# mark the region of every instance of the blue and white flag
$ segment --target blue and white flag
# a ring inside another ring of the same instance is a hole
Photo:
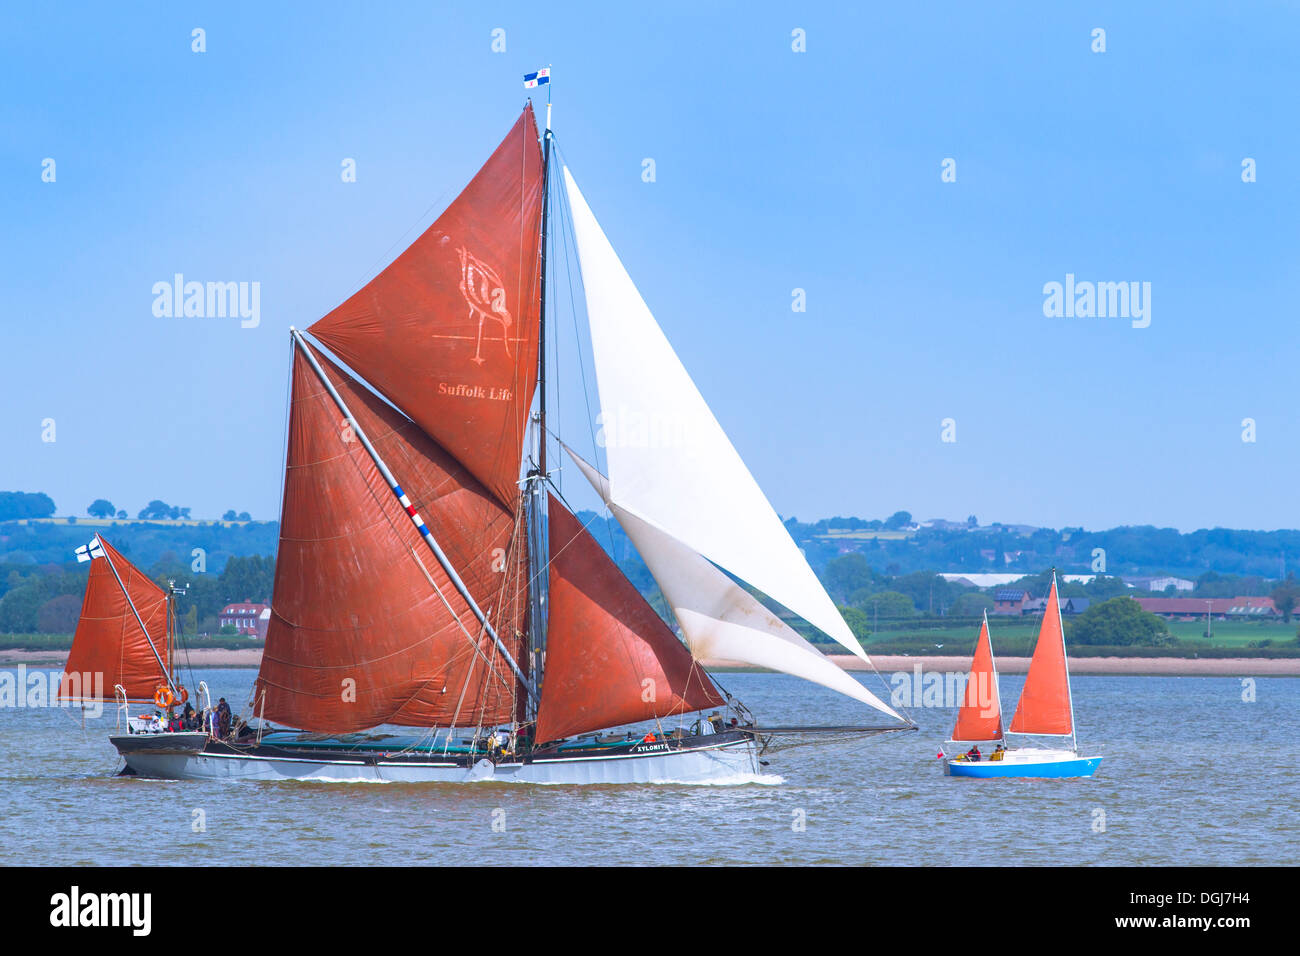
[[[524,78],[524,86],[527,90],[550,82],[550,67],[539,70],[534,73],[526,74]]]
[[[104,552],[96,535],[88,545],[77,548],[75,551],[78,563],[82,563],[90,561],[94,558],[104,556]]]

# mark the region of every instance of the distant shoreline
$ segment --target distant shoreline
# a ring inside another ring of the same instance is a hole
[[[1080,675],[1187,676],[1300,676],[1300,658],[1161,658],[1071,657],[1070,673]],[[198,648],[182,654],[182,666],[189,668],[255,668],[260,666],[262,651],[258,649],[226,649]],[[969,657],[879,655],[872,658],[877,670],[884,672],[912,671],[919,665],[924,672],[966,672],[970,665]],[[68,651],[8,651],[0,651],[0,666],[23,663],[32,666],[63,666]],[[1023,674],[1028,671],[1029,657],[1000,657],[997,662],[999,673]],[[704,660],[704,667],[721,672],[761,672],[754,668],[723,660]],[[868,671],[868,665],[851,655],[831,655],[830,659],[848,671]]]

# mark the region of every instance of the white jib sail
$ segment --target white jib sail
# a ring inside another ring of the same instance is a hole
[[[854,678],[828,658],[703,557],[679,541],[611,501],[609,483],[599,472],[565,446],[566,451],[599,493],[633,543],[659,585],[678,622],[693,656],[698,659],[726,659],[791,674],[843,693],[901,721],[902,717]]]
[[[653,525],[772,598],[819,629],[866,662],[868,658],[707,405],[654,318],[593,215],[566,166],[565,175],[584,286],[601,410],[600,426],[607,458],[612,503]]]

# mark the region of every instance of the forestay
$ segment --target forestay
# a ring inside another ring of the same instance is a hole
[[[565,176],[586,297],[610,483],[609,501],[627,514],[647,522],[691,550],[736,575],[830,636],[863,661],[869,660],[687,373],[623,266],[566,168]]]
[[[643,558],[671,607],[693,656],[698,659],[725,659],[779,671],[818,683],[869,705],[897,719],[903,718],[702,556],[662,530],[630,513],[611,499],[609,481],[566,446],[567,452],[603,499]]]

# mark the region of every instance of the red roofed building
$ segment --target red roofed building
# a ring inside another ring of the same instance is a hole
[[[265,639],[270,617],[270,609],[268,605],[247,602],[228,605],[222,609],[218,616],[218,627],[230,626],[236,628],[238,632],[251,638]]]
[[[1146,611],[1168,619],[1179,620],[1194,620],[1210,616],[1221,619],[1228,617],[1259,619],[1269,619],[1280,616],[1270,597],[1241,596],[1230,598],[1199,599],[1195,598],[1135,598],[1139,605]]]

